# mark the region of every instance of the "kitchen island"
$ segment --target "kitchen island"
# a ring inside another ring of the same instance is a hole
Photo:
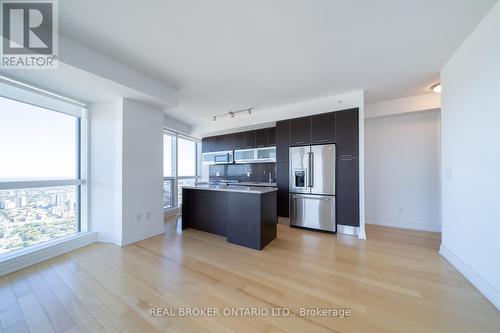
[[[220,235],[227,237],[227,242],[255,249],[260,250],[276,238],[277,210],[276,197],[277,187],[236,186],[232,185],[204,185],[186,186],[182,187],[182,229],[191,228]]]

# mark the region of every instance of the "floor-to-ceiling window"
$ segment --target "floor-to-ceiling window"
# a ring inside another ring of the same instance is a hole
[[[81,166],[82,160],[81,140],[82,134],[82,113],[54,111],[42,106],[36,106],[36,97],[30,104],[20,101],[16,93],[12,99],[3,91],[0,97],[0,255],[16,250],[28,248],[37,244],[77,233],[81,230],[81,192],[84,185]],[[60,102],[57,109],[61,109]]]
[[[197,140],[168,131],[164,131],[164,208],[167,209],[179,207],[182,202],[182,186],[194,184],[199,176],[199,143]]]

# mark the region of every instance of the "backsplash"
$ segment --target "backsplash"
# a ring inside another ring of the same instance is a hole
[[[271,172],[272,181],[275,182],[276,167],[276,163],[260,163],[256,164],[238,164],[216,165],[209,165],[209,181],[224,180],[237,180],[241,182],[269,182],[269,172]]]

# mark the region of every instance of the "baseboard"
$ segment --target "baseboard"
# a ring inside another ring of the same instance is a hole
[[[424,231],[437,232],[441,232],[441,230],[440,226],[432,225],[421,224],[398,221],[385,220],[371,219],[367,218],[366,220],[366,224],[380,225],[385,226],[399,228],[415,230]]]
[[[160,235],[165,233],[165,228],[164,230],[163,224],[160,229],[155,231],[149,231],[132,235],[127,236],[122,238],[121,245],[121,246],[125,246],[145,239]]]
[[[441,244],[439,253],[443,257],[453,266],[482,294],[500,311],[500,292],[493,286],[483,278],[475,271],[452,252]]]
[[[12,253],[3,255],[0,259],[0,276],[2,276],[55,257],[77,249],[91,244],[97,242],[97,233],[93,232],[87,232],[85,233],[80,233],[40,244],[35,245],[29,248],[19,250]]]
[[[344,225],[337,225],[337,233],[355,236],[359,236],[359,227],[350,226]]]
[[[121,246],[121,241],[115,237],[111,235],[105,234],[99,232],[98,234],[97,241],[103,243],[108,243],[113,244],[119,246]]]

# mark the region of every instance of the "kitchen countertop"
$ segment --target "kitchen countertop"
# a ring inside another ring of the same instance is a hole
[[[240,183],[235,183],[230,185],[241,186],[251,186],[268,187],[275,187],[277,186],[276,182],[271,183],[265,182],[238,182]]]
[[[243,183],[238,183],[241,185],[218,185],[200,184],[192,186],[184,186],[181,188],[200,190],[223,191],[232,192],[247,193],[262,194],[277,191],[277,188],[272,186],[267,187],[259,186],[242,186]]]

